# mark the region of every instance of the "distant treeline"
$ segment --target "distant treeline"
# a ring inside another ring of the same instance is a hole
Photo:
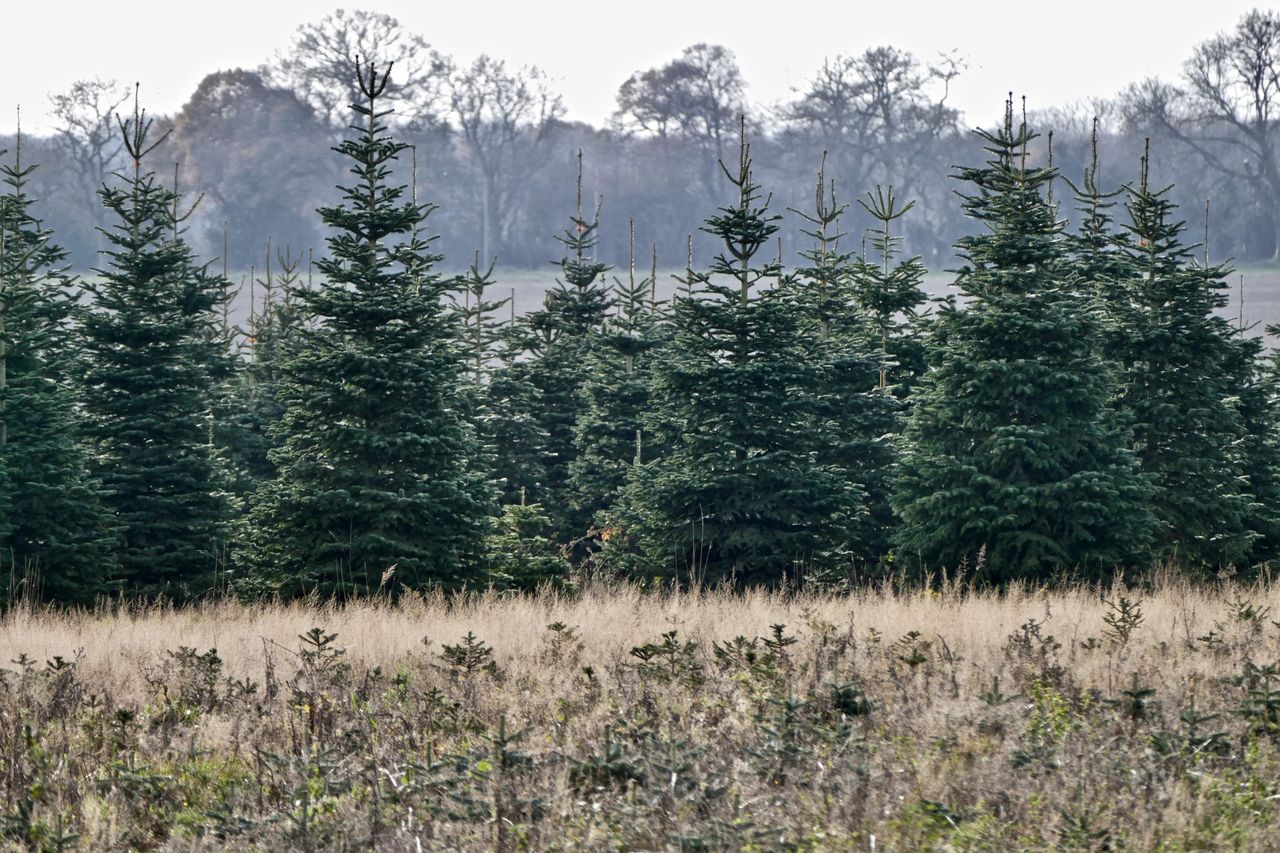
[[[917,205],[904,229],[907,248],[938,268],[951,264],[953,239],[970,225],[950,199],[952,166],[968,159],[967,120],[947,100],[948,83],[966,72],[955,56],[921,58],[888,46],[832,57],[814,57],[812,74],[784,104],[756,105],[729,48],[695,44],[671,61],[619,81],[615,113],[605,128],[565,120],[561,101],[543,73],[486,56],[459,64],[385,14],[341,11],[299,28],[290,48],[259,68],[216,71],[203,80],[177,115],[158,117],[157,131],[173,131],[155,161],[176,164],[180,190],[205,196],[191,224],[190,241],[204,257],[224,257],[234,271],[264,263],[266,238],[296,251],[325,250],[313,210],[334,200],[344,174],[327,152],[345,130],[349,58],[362,56],[396,62],[392,125],[417,152],[419,191],[443,209],[431,224],[451,269],[476,251],[506,267],[541,267],[549,251],[548,227],[571,202],[570,179],[578,149],[585,153],[587,192],[605,197],[599,252],[614,265],[628,256],[628,218],[647,241],[657,242],[662,269],[683,266],[688,234],[698,235],[703,214],[722,199],[717,161],[731,154],[738,115],[746,114],[758,157],[758,179],[781,209],[808,206],[807,182],[826,152],[826,173],[846,200],[888,184]],[[1280,163],[1277,152],[1274,15],[1255,11],[1232,30],[1194,48],[1180,81],[1140,81],[1111,97],[1048,109],[1032,101],[1030,119],[1047,134],[1035,144],[1043,157],[1052,131],[1053,160],[1067,179],[1083,175],[1095,118],[1099,121],[1100,180],[1113,187],[1127,179],[1150,137],[1152,182],[1177,184],[1172,196],[1199,224],[1210,201],[1214,255],[1249,262],[1274,260],[1280,247]],[[53,96],[59,131],[26,141],[31,161],[45,165],[30,187],[77,269],[90,269],[105,242],[95,229],[104,223],[93,194],[125,160],[112,117],[132,91],[112,81],[88,80]],[[856,209],[843,225],[856,241],[872,221]],[[784,256],[795,260],[804,242],[792,231],[780,235]],[[693,248],[700,261],[712,247],[699,238]]]

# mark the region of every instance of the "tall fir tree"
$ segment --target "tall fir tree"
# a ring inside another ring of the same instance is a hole
[[[100,200],[115,223],[103,232],[109,247],[97,279],[86,286],[94,298],[82,324],[87,360],[84,396],[88,432],[106,502],[120,530],[119,567],[114,584],[130,593],[185,598],[211,590],[223,548],[228,509],[225,475],[215,457],[210,419],[218,383],[227,376],[229,357],[215,316],[228,296],[227,282],[200,265],[182,236],[181,198],[144,165],[145,158],[165,139],[149,142],[151,122],[138,108],[136,98],[133,116],[118,123],[131,168],[118,174],[115,184],[99,189]]]
[[[777,230],[778,216],[770,214],[753,177],[749,149],[743,137],[735,170],[724,169],[738,197],[707,220],[703,230],[717,237],[724,246],[707,271],[689,275],[698,292],[676,303],[670,344],[655,353],[651,369],[650,429],[666,450],[659,458],[634,468],[621,518],[627,540],[639,544],[651,570],[713,582],[780,583],[798,569],[840,557],[848,530],[862,512],[862,495],[839,469],[819,460],[821,436],[812,428],[819,410],[816,392],[822,385],[822,366],[811,363],[804,316],[781,289],[763,286],[781,276],[779,263],[758,258]]]
[[[571,495],[570,472],[576,453],[574,442],[575,425],[586,409],[581,390],[588,377],[591,350],[599,344],[598,337],[612,303],[602,277],[611,267],[595,258],[600,220],[600,203],[588,219],[584,206],[582,184],[582,153],[578,152],[577,213],[570,217],[570,226],[557,238],[570,253],[557,262],[561,274],[546,295],[543,308],[526,318],[532,355],[529,376],[541,399],[537,418],[546,437],[541,464],[546,476],[536,497],[552,520],[556,541],[564,542],[581,537],[590,525],[590,517],[577,508]]]
[[[78,366],[71,346],[78,288],[64,268],[65,252],[52,242],[53,235],[34,215],[26,184],[36,167],[22,163],[22,139],[19,132],[13,160],[0,166],[5,191],[0,196],[0,575],[6,588],[30,599],[86,604],[105,591],[105,581],[114,568],[115,544],[111,522],[101,502],[100,485],[89,474],[80,415],[76,407]]]
[[[406,188],[389,183],[392,165],[406,146],[389,136],[385,121],[390,111],[379,106],[390,72],[356,66],[363,103],[351,105],[358,118],[337,150],[350,160],[355,181],[343,189],[343,204],[320,209],[321,218],[334,231],[328,239],[330,257],[317,263],[324,280],[298,296],[303,311],[313,321],[281,368],[278,395],[285,408],[278,430],[283,444],[271,454],[279,476],[258,490],[251,512],[250,561],[255,571],[249,589],[264,587],[288,596],[311,592],[347,598],[376,591],[458,585],[476,576],[490,505],[489,486],[475,464],[477,442],[462,410],[462,367],[442,301],[446,284],[430,268],[440,257],[431,253],[421,231],[432,207],[405,199]]]
[[[1109,571],[1144,553],[1153,523],[1146,503],[1151,493],[1110,404],[1115,391],[1110,371],[1096,352],[1097,322],[1071,288],[1063,226],[1043,194],[1055,171],[1028,164],[1027,144],[1036,137],[1023,122],[1015,127],[1010,99],[1003,125],[994,132],[977,131],[991,157],[983,166],[961,168],[957,177],[972,188],[962,195],[965,211],[985,229],[957,243],[965,263],[955,283],[967,300],[945,306],[935,322],[930,368],[918,387],[905,434],[894,505],[904,521],[896,536],[899,556],[933,570],[980,566],[985,578],[1044,577],[1055,570]]]
[[[649,276],[636,277],[634,223],[630,223],[629,260],[627,278],[613,277],[612,296],[617,313],[605,320],[597,346],[587,355],[586,376],[581,391],[585,406],[574,427],[575,456],[570,465],[570,499],[589,529],[593,541],[608,529],[607,513],[617,503],[631,467],[657,455],[657,449],[645,439],[644,420],[648,397],[648,355],[658,343],[661,318],[654,296],[656,280],[656,246],[653,251]]]
[[[1247,560],[1257,535],[1248,525],[1250,499],[1239,445],[1246,435],[1238,405],[1238,343],[1228,322],[1214,312],[1226,304],[1226,267],[1194,263],[1195,247],[1182,242],[1185,222],[1174,219],[1176,207],[1169,198],[1169,189],[1153,190],[1149,185],[1149,155],[1143,153],[1138,183],[1125,186],[1126,219],[1116,240],[1128,271],[1118,295],[1105,303],[1112,328],[1113,355],[1122,370],[1119,405],[1132,421],[1135,447],[1143,471],[1157,487],[1151,504],[1159,524],[1156,555],[1192,565],[1223,565]]]
[[[863,265],[855,255],[841,248],[840,222],[848,207],[837,200],[835,182],[826,182],[825,158],[818,175],[813,212],[792,210],[803,220],[802,233],[814,242],[800,255],[806,263],[783,281],[783,292],[794,299],[809,327],[809,363],[817,367],[821,385],[808,391],[816,396],[816,418],[810,429],[818,440],[818,460],[842,472],[849,485],[864,492],[867,512],[861,515],[858,525],[848,530],[847,554],[860,564],[874,563],[889,552],[894,519],[889,502],[890,484],[889,473],[895,456],[891,438],[898,428],[901,403],[891,394],[886,381],[894,361],[887,348],[890,331],[897,331],[900,320],[871,312],[861,304],[863,282],[859,277]],[[887,260],[894,245],[885,231],[885,290],[903,289],[903,283],[912,281],[910,274],[890,274]],[[914,303],[887,310],[892,316],[909,310]],[[889,211],[896,217],[891,189],[888,198]],[[895,304],[908,302],[899,296]]]

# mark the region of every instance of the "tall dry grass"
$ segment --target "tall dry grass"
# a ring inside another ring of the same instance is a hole
[[[647,592],[629,585],[596,585],[576,594],[434,596],[389,602],[112,607],[72,614],[19,607],[0,618],[0,655],[13,663],[0,683],[3,832],[13,845],[49,849],[50,837],[82,849],[877,849],[1279,849],[1280,839],[1280,597],[1280,584],[1198,586],[1166,581],[1151,589],[1098,588],[977,590],[955,583],[929,589],[870,588],[846,595],[750,591]],[[320,652],[299,638],[315,626],[337,637]]]
[[[138,666],[181,646],[218,650],[228,676],[262,678],[266,650],[296,648],[299,634],[317,625],[337,635],[349,661],[360,667],[388,666],[424,653],[424,641],[454,643],[470,630],[492,647],[499,664],[514,671],[535,670],[548,623],[561,622],[575,627],[584,644],[582,660],[608,661],[665,631],[678,630],[681,637],[704,643],[766,633],[771,624],[786,624],[803,644],[812,638],[812,625],[825,622],[862,636],[876,631],[890,642],[915,629],[943,642],[966,662],[962,668],[972,676],[989,675],[1010,633],[1032,618],[1066,645],[1067,664],[1091,684],[1106,686],[1107,656],[1079,654],[1078,644],[1106,634],[1107,601],[1126,594],[1141,600],[1145,620],[1127,649],[1126,660],[1158,662],[1165,677],[1189,677],[1204,670],[1204,657],[1188,650],[1217,623],[1233,623],[1232,601],[1244,598],[1280,617],[1280,584],[1206,586],[1164,581],[1151,591],[1126,593],[1123,587],[1032,588],[1016,585],[1005,591],[976,591],[961,585],[902,591],[888,585],[843,595],[806,595],[766,590],[651,593],[629,584],[597,585],[575,596],[549,591],[533,595],[481,593],[451,599],[441,595],[350,603],[310,602],[243,604],[231,599],[188,606],[103,606],[92,612],[18,608],[0,617],[0,660],[10,660],[23,653],[42,661],[57,655],[77,659],[83,677],[122,696],[139,697]],[[1280,652],[1280,634],[1272,630],[1253,649],[1261,656]]]

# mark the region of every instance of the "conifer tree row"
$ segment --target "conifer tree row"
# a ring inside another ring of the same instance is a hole
[[[987,162],[958,169],[962,203],[978,232],[959,241],[958,297],[926,313],[923,263],[901,254],[904,203],[879,186],[856,201],[874,223],[859,253],[850,252],[835,182],[820,165],[812,209],[794,212],[808,244],[790,272],[772,250],[782,222],[755,179],[743,124],[736,165],[721,164],[733,197],[703,225],[719,248],[708,268],[695,267],[692,242],[677,298],[658,303],[657,246],[639,274],[633,225],[629,268],[606,281],[610,268],[595,257],[602,203],[584,204],[581,151],[560,270],[540,309],[518,319],[512,298],[495,298],[497,260],[476,257],[465,275],[443,279],[426,230],[435,208],[393,178],[406,146],[389,134],[384,98],[390,72],[361,65],[351,135],[335,149],[351,166],[340,202],[318,212],[332,232],[314,285],[290,250],[268,254],[263,275],[250,271],[248,326],[232,327],[229,282],[196,261],[182,230],[193,209],[148,166],[158,143],[140,106],[119,123],[130,165],[99,192],[113,223],[99,276],[80,283],[36,215],[21,147],[0,171],[0,578],[21,597],[87,603],[104,591],[183,600],[222,590],[228,573],[240,595],[353,596],[481,585],[507,590],[572,585],[595,572],[698,583],[781,584],[892,570],[974,570],[982,581],[1090,576],[1165,562],[1196,571],[1280,557],[1280,363],[1245,326],[1222,319],[1229,266],[1211,263],[1208,242],[1188,246],[1167,189],[1152,189],[1147,154],[1134,182],[1102,190],[1096,144],[1074,196],[1078,225],[1070,234],[1053,199],[1054,165],[1032,162],[1034,133],[1007,102],[1002,126],[978,133]]]

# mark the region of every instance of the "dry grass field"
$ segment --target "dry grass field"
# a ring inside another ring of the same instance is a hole
[[[440,597],[349,605],[247,605],[213,602],[186,610],[104,608],[92,614],[11,610],[0,622],[6,673],[0,683],[3,843],[12,849],[317,850],[1272,850],[1280,848],[1280,625],[1280,583],[1241,587],[1224,580],[1219,586],[979,592],[963,586],[818,595],[645,592],[630,586],[596,586],[574,595]]]

